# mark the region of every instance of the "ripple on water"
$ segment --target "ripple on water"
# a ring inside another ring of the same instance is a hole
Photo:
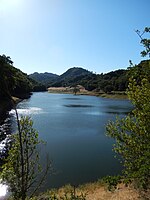
[[[30,107],[28,108],[18,108],[17,111],[19,115],[26,115],[39,114],[44,113],[43,109],[36,107]],[[12,109],[9,113],[11,115],[15,115],[15,110]]]

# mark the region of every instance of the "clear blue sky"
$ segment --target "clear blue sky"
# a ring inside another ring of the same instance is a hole
[[[150,26],[150,0],[0,0],[0,54],[5,54],[11,57],[14,62],[14,66],[29,74],[36,71],[41,72],[50,72],[60,74],[64,72],[69,68],[75,66],[80,66],[94,72],[99,73],[106,72],[129,66],[129,60],[132,60],[136,64],[142,60],[140,53],[142,49],[139,43],[139,39],[134,30],[137,29],[141,30],[146,26]]]

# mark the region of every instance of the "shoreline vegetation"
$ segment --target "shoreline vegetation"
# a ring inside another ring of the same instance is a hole
[[[106,93],[102,91],[99,92],[95,91],[89,91],[84,88],[84,87],[79,85],[79,91],[75,94],[78,95],[83,95],[96,96],[105,98],[116,99],[128,99],[128,98],[125,91],[114,91],[107,93]],[[74,88],[72,87],[49,87],[48,90],[49,93],[68,94],[74,94]]]
[[[124,186],[126,185],[122,183],[119,183],[116,187],[111,190],[108,190],[108,185],[101,179],[97,181],[92,183],[87,183],[80,185],[77,187],[69,185],[66,185],[58,189],[52,189],[42,193],[32,198],[34,199],[31,200],[41,200],[54,199],[58,200],[65,199],[70,199],[68,198],[64,198],[65,196],[70,197],[72,194],[80,199],[93,200],[111,200],[109,199],[117,200],[121,199],[122,200],[132,199],[133,200],[138,200],[140,195],[133,185],[128,186]]]

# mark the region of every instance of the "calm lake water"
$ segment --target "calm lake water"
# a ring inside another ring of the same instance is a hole
[[[46,185],[43,190],[47,188],[58,187],[68,183],[74,185],[78,185],[87,182],[95,181],[100,178],[106,175],[114,175],[119,173],[121,169],[119,162],[114,158],[114,154],[112,151],[113,140],[105,136],[105,126],[109,120],[115,120],[116,115],[123,116],[127,114],[133,108],[128,100],[116,100],[108,99],[92,96],[77,96],[69,94],[52,94],[45,92],[33,93],[30,99],[22,101],[18,106],[18,113],[21,115],[30,115],[34,122],[34,126],[39,132],[39,137],[48,143],[41,150],[42,157],[41,161],[44,166],[45,164],[45,157],[47,151],[52,162],[52,163],[55,174],[49,174],[46,181]],[[12,110],[10,113],[12,122],[14,119],[14,115]]]

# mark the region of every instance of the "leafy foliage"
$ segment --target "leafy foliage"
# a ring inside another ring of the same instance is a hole
[[[137,65],[133,66],[132,66],[128,68],[129,72],[128,70],[128,76],[129,78],[132,77],[132,79],[135,79],[137,83],[137,84],[141,84],[142,79],[146,77],[150,83],[150,60],[144,60],[142,61]]]
[[[21,199],[24,200],[27,196],[32,196],[36,191],[44,179],[38,180],[38,176],[41,172],[41,168],[39,162],[39,157],[38,146],[41,142],[38,138],[38,134],[36,130],[33,128],[33,124],[32,119],[31,121],[29,117],[22,117],[19,123],[20,125],[21,136],[20,133],[14,134],[12,136],[12,146],[10,150],[9,151],[8,157],[6,158],[5,163],[2,167],[2,171],[0,175],[2,182],[8,185],[13,196],[15,200]],[[39,184],[37,186],[36,183],[37,179]]]
[[[121,181],[122,176],[121,178],[121,176],[107,176],[103,178],[103,183],[104,181],[107,185],[108,190],[111,191],[115,190],[117,187],[118,183],[122,182]]]
[[[121,155],[121,161],[124,168],[123,172],[125,181],[127,183],[134,181],[142,190],[148,191],[150,188],[150,91],[150,78],[149,74],[150,70],[150,61],[148,60],[132,68],[131,67],[129,72],[130,76],[129,84],[127,92],[129,98],[135,107],[131,114],[124,118],[120,119],[119,118],[114,122],[109,122],[106,128],[107,135],[114,138],[116,142],[114,146],[114,151],[120,155]]]
[[[150,33],[150,27],[144,27],[146,28],[142,31],[144,32],[142,32],[138,30],[136,30],[136,34],[137,33],[141,40],[142,41],[140,41],[144,48],[144,49],[141,53],[141,54],[143,57],[148,56],[150,57],[150,38],[143,38],[143,36],[146,32],[147,34]]]
[[[78,86],[74,86],[73,91],[73,92],[76,96],[77,92],[80,92],[80,88]]]
[[[10,98],[10,95],[16,96],[20,97],[23,94],[29,94],[32,90],[33,92],[35,87],[36,89],[36,90],[41,87],[41,88],[46,90],[47,89],[40,84],[35,81],[34,81],[28,77],[28,75],[24,73],[20,70],[14,67],[10,57],[8,57],[4,55],[0,55],[0,77],[1,75],[0,84],[0,99],[5,99]],[[8,93],[9,90],[9,95]]]
[[[115,122],[110,122],[107,126],[106,131],[107,129],[107,135],[115,138],[116,142],[114,149],[117,153],[121,155],[124,168],[124,176],[127,181],[136,180],[139,184],[139,186],[145,189],[148,189],[150,185],[150,93],[149,95],[150,88],[150,84],[147,79],[142,79],[141,85],[137,85],[135,80],[131,80],[128,91],[128,95],[130,100],[131,100],[135,107],[131,115],[129,115],[125,118],[119,119]]]

